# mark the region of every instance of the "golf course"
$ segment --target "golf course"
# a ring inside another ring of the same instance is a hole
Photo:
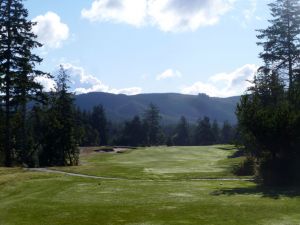
[[[214,225],[225,224],[232,225],[237,224],[252,225],[256,224],[265,225],[300,225],[300,190],[296,188],[273,188],[261,187],[253,181],[251,177],[236,176],[233,172],[235,167],[242,162],[243,157],[234,157],[237,150],[231,145],[217,145],[205,147],[158,147],[140,148],[123,151],[119,153],[113,152],[106,153],[95,151],[97,148],[82,151],[80,157],[80,166],[74,167],[49,168],[39,171],[17,168],[0,168],[0,225],[58,225],[69,224],[112,225],[116,224],[137,225],[192,224]]]

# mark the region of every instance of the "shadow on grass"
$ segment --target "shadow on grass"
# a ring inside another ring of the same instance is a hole
[[[269,198],[278,199],[281,197],[288,197],[292,198],[296,197],[300,197],[300,187],[273,187],[259,186],[255,186],[253,187],[235,188],[227,189],[223,189],[212,192],[211,195],[219,196],[222,195],[226,195],[230,196],[235,195],[260,195],[263,197]]]

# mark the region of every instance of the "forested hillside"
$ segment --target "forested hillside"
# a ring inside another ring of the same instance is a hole
[[[151,102],[152,103],[157,106],[160,110],[163,122],[168,123],[172,123],[177,122],[180,117],[184,116],[191,122],[196,122],[201,117],[207,116],[214,120],[221,122],[228,121],[231,123],[236,123],[235,110],[236,106],[240,98],[239,97],[219,98],[210,97],[204,94],[200,94],[196,96],[192,95],[186,95],[173,93],[153,94],[143,94],[131,96],[110,94],[108,93],[97,92],[79,95],[75,96],[75,103],[80,109],[89,111],[95,106],[100,104],[104,107],[109,119],[118,120],[118,121],[123,120],[131,119],[133,116],[142,114]]]

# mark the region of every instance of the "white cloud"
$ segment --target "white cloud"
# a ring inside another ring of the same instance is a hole
[[[182,76],[180,72],[176,70],[168,69],[162,73],[158,75],[157,74],[156,80],[158,80],[158,81],[170,78],[177,78],[175,77],[180,78]]]
[[[135,95],[141,93],[142,89],[138,87],[134,87],[119,89],[112,88],[102,82],[101,80],[96,77],[92,75],[87,73],[82,67],[78,67],[68,63],[61,64],[70,76],[71,88],[72,92],[73,90],[76,94],[80,94],[92,92],[105,92],[117,94]]]
[[[82,9],[82,17],[88,19],[92,21],[109,21],[111,20],[115,22],[122,22],[127,23],[131,25],[139,27],[143,24],[146,16],[147,1],[143,0],[122,0],[124,1],[118,0],[95,0],[92,4],[91,9]]]
[[[38,40],[47,47],[52,48],[57,48],[61,47],[63,41],[67,40],[69,37],[69,27],[65,24],[61,22],[61,19],[56,13],[52,12],[48,12],[44,15],[40,15],[34,18],[32,21],[37,23],[38,24],[33,27],[33,32],[38,36]]]
[[[188,0],[190,1],[182,0],[149,0],[149,5],[148,12],[150,17],[154,24],[158,26],[162,31],[173,31],[177,32],[190,30],[193,31],[197,30],[200,27],[213,25],[219,22],[220,17],[232,8],[233,2],[232,0]]]
[[[200,93],[204,93],[210,96],[220,96],[221,94],[221,93],[213,84],[198,82],[197,82],[193,84],[193,85],[182,88],[181,92],[184,94],[187,94],[196,95]]]
[[[121,23],[125,23],[139,27],[143,25],[151,25],[156,26],[163,31],[168,32],[195,31],[200,27],[213,25],[219,22],[220,17],[230,10],[233,6],[233,3],[237,0],[159,0],[94,0],[90,9],[82,9],[82,17],[94,22],[95,21],[111,21]]]
[[[240,95],[245,92],[247,88],[251,85],[250,80],[253,80],[255,74],[259,66],[252,64],[247,64],[242,67],[237,69],[230,73],[223,73],[217,74],[209,78],[208,82],[204,83],[205,82],[197,82],[190,86],[183,87],[181,90],[182,93],[187,94],[192,94],[205,93],[211,96],[226,97]]]
[[[35,83],[36,82],[42,85],[43,86],[43,90],[47,92],[49,92],[53,90],[54,91],[56,85],[54,80],[46,77],[36,77],[35,79]]]
[[[132,88],[116,89],[112,89],[111,88],[110,93],[119,94],[132,95],[136,95],[141,93],[142,91],[143,90],[139,87],[132,87]]]

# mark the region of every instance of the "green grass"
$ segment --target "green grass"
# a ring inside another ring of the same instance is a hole
[[[230,159],[227,157],[231,155],[236,151],[232,146],[221,146],[195,147],[161,147],[141,148],[137,150],[131,150],[125,153],[119,154],[110,154],[94,153],[81,157],[81,166],[77,167],[54,168],[56,169],[65,171],[99,176],[124,178],[133,179],[145,179],[168,180],[180,180],[200,178],[209,178],[236,177],[232,172],[232,167],[241,162],[241,158],[236,158]]]
[[[66,224],[75,225],[112,225],[116,224],[137,225],[187,224],[204,225],[255,225],[300,225],[300,191],[296,188],[278,189],[261,188],[252,182],[240,181],[194,181],[182,178],[184,174],[190,177],[197,176],[208,176],[210,172],[214,174],[212,177],[224,174],[231,175],[229,167],[237,163],[238,159],[227,159],[233,150],[223,150],[218,146],[206,148],[158,148],[134,150],[127,153],[113,155],[95,154],[84,156],[81,167],[68,169],[77,172],[84,171],[89,174],[103,175],[102,168],[107,176],[120,176],[131,179],[125,180],[101,180],[35,172],[27,172],[21,169],[10,169],[0,168],[0,225],[62,225]],[[155,180],[143,179],[154,176]],[[109,173],[110,162],[112,174]],[[177,167],[174,161],[180,162]],[[198,159],[201,165],[196,164]],[[150,168],[151,172],[144,170]]]

